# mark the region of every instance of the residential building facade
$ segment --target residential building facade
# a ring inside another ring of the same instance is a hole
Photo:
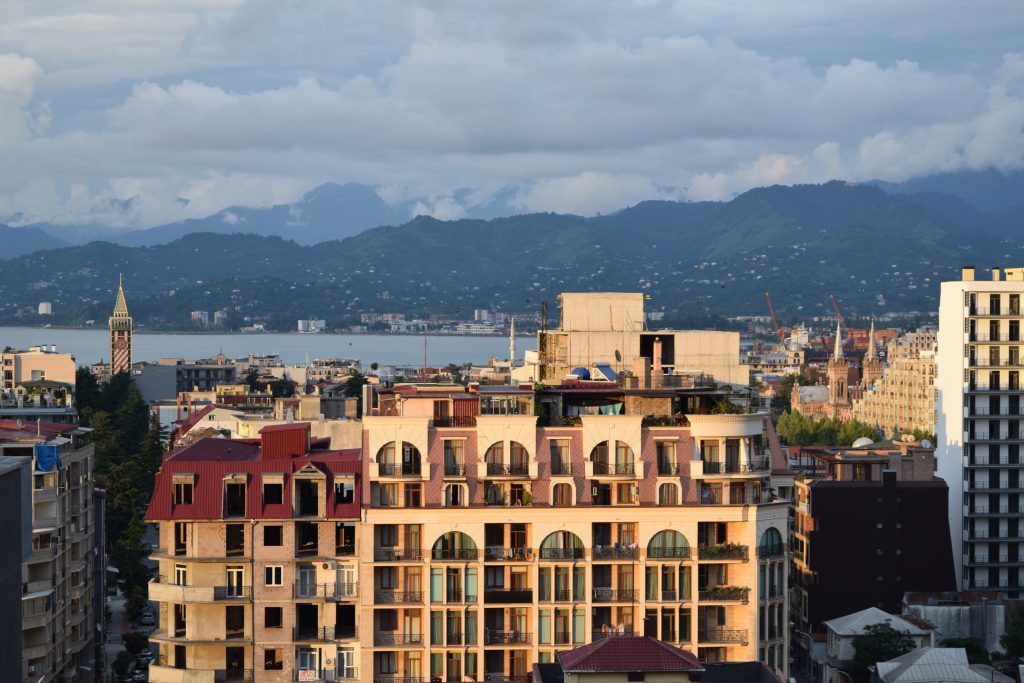
[[[0,354],[0,367],[2,367],[2,383],[0,387],[8,392],[25,383],[44,381],[56,382],[73,386],[75,382],[76,365],[74,357],[70,354],[58,353],[55,345],[31,346],[27,350],[15,351],[5,351]]]
[[[887,347],[887,364],[880,379],[875,381],[872,388],[866,388],[864,396],[853,401],[853,418],[877,427],[887,435],[896,435],[916,429],[935,435],[936,423],[936,334],[934,330],[919,330],[902,336]]]

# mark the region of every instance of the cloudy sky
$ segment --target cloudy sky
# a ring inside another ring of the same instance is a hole
[[[943,170],[1024,167],[1024,8],[1018,0],[858,0],[851,2],[811,0],[458,1],[132,0],[2,0],[0,28],[0,220],[111,224],[136,228],[214,212],[232,204],[263,205],[292,201],[322,181],[378,184],[385,199],[423,197],[441,218],[461,213],[450,192],[471,187],[470,201],[481,201],[503,187],[515,187],[520,209],[601,213],[647,198],[720,199],[755,185],[844,179],[901,179]]]

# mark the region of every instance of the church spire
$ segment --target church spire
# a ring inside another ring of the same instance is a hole
[[[515,319],[513,315],[511,319],[510,328],[510,336],[509,357],[510,367],[514,367],[515,363],[516,350],[515,341]]]
[[[875,338],[875,329],[873,319],[870,325],[868,344],[867,350],[865,356],[865,360],[876,360],[878,357]]]
[[[843,343],[841,323],[837,321],[837,324],[834,349],[832,357],[833,360],[844,360],[845,358],[843,350]]]
[[[117,294],[113,311],[113,317],[118,318],[125,318],[129,316],[125,297],[123,289],[123,275],[119,273],[119,288]]]

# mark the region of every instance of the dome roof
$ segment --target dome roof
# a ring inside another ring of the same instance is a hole
[[[852,444],[852,448],[859,448],[869,446],[874,443],[874,440],[868,437],[858,437]]]
[[[798,342],[794,340],[795,341],[790,341],[787,345],[787,351],[799,352],[804,350],[803,345]]]

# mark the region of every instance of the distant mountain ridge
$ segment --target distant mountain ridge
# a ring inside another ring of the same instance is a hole
[[[106,317],[119,271],[124,273],[133,315],[147,326],[187,328],[190,310],[228,310],[231,326],[263,319],[274,329],[293,329],[296,317],[324,317],[332,327],[357,322],[360,312],[444,313],[471,318],[473,308],[493,307],[509,311],[534,310],[563,291],[642,291],[653,295],[647,309],[663,311],[666,319],[764,313],[763,293],[769,290],[781,315],[796,317],[829,314],[828,292],[835,292],[848,315],[877,315],[886,311],[936,310],[939,281],[955,277],[961,264],[1024,263],[1019,221],[1004,228],[978,228],[975,218],[989,215],[959,200],[888,193],[873,185],[835,181],[819,185],[755,188],[728,202],[644,202],[610,215],[594,217],[541,213],[498,218],[444,221],[422,216],[399,225],[376,227],[345,238],[307,246],[275,236],[239,236],[248,226],[236,223],[238,234],[194,233],[162,245],[132,247],[101,242],[35,253],[8,260],[0,271],[0,322],[39,323],[32,312],[40,299],[54,302],[53,323],[79,323]]]

